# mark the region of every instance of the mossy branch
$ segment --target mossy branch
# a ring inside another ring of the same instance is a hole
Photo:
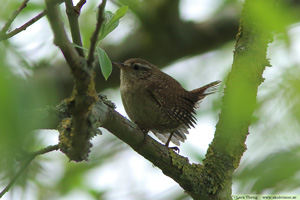
[[[208,197],[204,199],[211,199],[218,200],[231,198],[231,183],[233,172],[239,165],[242,156],[246,149],[245,143],[248,133],[249,127],[251,123],[252,114],[255,108],[258,87],[264,80],[262,76],[265,67],[270,65],[266,56],[268,45],[272,40],[272,30],[266,29],[264,24],[251,16],[251,11],[258,2],[257,0],[246,0],[244,6],[242,15],[234,53],[234,60],[231,71],[226,82],[226,86],[222,102],[223,103],[219,121],[216,127],[215,135],[213,141],[208,150],[204,162],[204,169],[201,175],[205,180],[204,184],[206,189],[201,195]]]
[[[84,58],[80,56],[77,50],[72,45],[65,31],[63,22],[61,21],[58,4],[50,0],[45,0],[48,13],[48,17],[54,36],[54,43],[60,48],[72,72],[75,82],[73,93],[71,97],[65,100],[66,108],[67,108],[66,112],[70,114],[70,116],[62,120],[59,126],[60,136],[60,148],[71,160],[78,161],[86,160],[90,151],[91,146],[90,139],[98,132],[96,127],[92,126],[92,124],[89,120],[90,111],[93,104],[98,98],[95,88],[94,79],[93,66],[87,64]]]

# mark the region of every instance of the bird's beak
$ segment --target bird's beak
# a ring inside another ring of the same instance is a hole
[[[126,67],[123,63],[119,62],[112,62],[112,65],[117,67],[121,69],[126,69]]]

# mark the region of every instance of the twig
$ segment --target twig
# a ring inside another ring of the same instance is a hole
[[[77,13],[80,14],[82,6],[86,3],[86,0],[80,0],[74,8]]]
[[[82,60],[75,48],[72,45],[67,35],[62,21],[60,17],[60,14],[58,4],[54,2],[51,0],[46,0],[47,16],[49,20],[51,27],[51,28],[54,33],[54,42],[61,50],[63,54],[71,69],[73,70],[80,67],[82,63]]]
[[[89,54],[87,62],[88,66],[92,66],[91,65],[94,60],[94,53],[96,46],[96,45],[98,38],[101,26],[104,20],[103,14],[106,3],[106,0],[103,0],[101,4],[99,5],[98,10],[98,14],[96,28],[90,40],[91,40],[91,44],[89,52]]]
[[[1,36],[3,33],[3,35],[7,32],[10,27],[12,23],[16,18],[21,11],[25,8],[29,0],[23,0],[23,1],[20,7],[12,13],[11,17],[10,17],[2,29],[0,33]]]
[[[73,39],[73,43],[77,45],[82,47],[82,43],[80,31],[79,27],[78,18],[79,15],[75,9],[73,5],[73,4],[72,0],[66,0],[65,3],[66,7],[66,11],[68,18],[71,31],[72,39]],[[84,53],[82,48],[76,48],[76,49],[78,53],[81,57],[84,57]]]
[[[17,34],[25,30],[30,26],[40,19],[46,15],[46,10],[44,10],[44,11],[40,13],[36,16],[18,28],[14,29],[14,30],[7,34],[4,33],[6,32],[2,32],[3,30],[3,28],[0,35],[0,41],[3,40],[5,40],[12,37]]]
[[[47,147],[37,151],[30,154],[25,162],[18,172],[15,175],[9,183],[0,194],[0,198],[2,198],[2,197],[5,193],[9,191],[9,190],[16,181],[22,174],[31,162],[36,156],[44,154],[52,151],[60,149],[58,144],[56,145],[49,146]]]
[[[24,0],[19,8],[13,12],[12,16],[10,17],[0,32],[0,41],[8,39],[25,30],[30,26],[36,22],[47,14],[47,11],[45,10],[37,15],[33,18],[18,28],[15,29],[9,33],[7,33],[7,32],[10,27],[12,23],[16,18],[21,11],[25,8],[29,0]],[[57,3],[61,3],[65,0],[58,0]]]

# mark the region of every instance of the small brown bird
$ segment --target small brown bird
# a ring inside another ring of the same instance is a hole
[[[216,81],[197,89],[190,91],[185,90],[175,79],[163,72],[154,65],[140,58],[127,59],[124,63],[118,63],[114,62],[113,64],[121,69],[121,81],[120,88],[122,101],[125,109],[130,119],[146,132],[151,131],[168,147],[170,141],[179,146],[180,142],[178,141],[184,142],[188,133],[188,129],[192,127],[196,124],[195,110],[196,104],[206,96],[217,91],[218,86],[221,81]]]

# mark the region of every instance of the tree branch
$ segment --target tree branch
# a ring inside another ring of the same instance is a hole
[[[48,13],[48,17],[52,30],[54,33],[54,42],[61,50],[63,54],[71,69],[74,70],[80,68],[82,63],[82,60],[75,49],[72,45],[65,31],[63,23],[61,19],[60,20],[60,15],[58,7],[58,4],[57,4],[50,0],[45,0]]]
[[[36,22],[47,14],[47,11],[45,10],[21,26],[8,33],[7,32],[10,27],[12,23],[16,18],[21,11],[25,8],[29,0],[24,0],[20,7],[16,10],[8,20],[0,32],[0,41],[8,39],[25,30],[30,26]],[[64,1],[62,0],[58,0],[58,3],[62,3]]]
[[[8,39],[25,30],[30,26],[46,15],[46,10],[44,10],[44,11],[40,13],[36,16],[18,28],[17,28],[10,32],[6,34],[6,33],[2,28],[2,31],[0,33],[0,41],[3,40],[4,40]]]
[[[66,0],[65,3],[66,7],[66,11],[68,18],[70,26],[73,42],[75,44],[81,47],[82,47],[82,42],[81,37],[78,20],[79,14],[75,9],[73,5],[73,4],[72,0]],[[81,57],[84,57],[84,53],[82,48],[75,47],[78,53]]]
[[[205,190],[201,191],[200,195],[205,199],[221,200],[231,198],[231,184],[233,172],[239,165],[242,156],[246,149],[245,142],[248,134],[248,130],[251,123],[252,114],[256,104],[256,99],[258,87],[264,80],[262,76],[265,67],[270,65],[266,56],[268,45],[272,40],[272,31],[259,19],[252,16],[254,7],[261,0],[245,0],[239,30],[235,47],[234,60],[231,71],[226,82],[222,103],[222,108],[218,124],[217,123],[214,139],[207,152],[204,162],[204,169],[201,174],[204,179]],[[264,8],[266,11],[273,8]],[[272,4],[273,0],[268,2]]]
[[[76,5],[74,8],[77,13],[80,14],[82,6],[86,3],[86,0],[80,0]]]
[[[99,34],[101,27],[102,24],[104,19],[103,14],[106,3],[106,0],[103,0],[101,4],[100,4],[98,8],[98,12],[96,28],[91,38],[91,43],[89,51],[88,59],[87,62],[90,67],[91,65],[94,60],[94,53],[97,43],[97,39],[98,41]]]
[[[77,52],[70,42],[65,32],[62,20],[60,18],[58,5],[50,0],[45,0],[48,13],[48,18],[54,33],[54,42],[61,50],[65,58],[68,63],[74,77],[75,83],[72,96],[65,100],[67,107],[67,111],[71,115],[63,119],[59,125],[60,138],[60,148],[71,160],[78,161],[87,160],[91,145],[90,139],[99,132],[97,127],[93,126],[89,119],[89,117],[92,105],[97,101],[98,97],[95,89],[93,65],[89,65],[85,61]]]
[[[23,1],[19,8],[13,12],[11,16],[6,23],[2,29],[0,33],[0,35],[5,34],[8,30],[10,27],[12,23],[16,18],[21,11],[25,8],[29,0],[23,0]]]
[[[0,194],[0,198],[2,198],[2,197],[5,193],[9,191],[9,190],[16,181],[23,173],[27,167],[28,167],[31,162],[36,156],[51,152],[52,151],[60,149],[58,145],[52,145],[54,146],[49,146],[38,151],[32,153],[27,157],[26,161],[25,161],[20,169],[12,179],[9,183]]]
[[[92,110],[91,121],[99,126],[103,127],[109,131],[117,137],[126,143],[133,149],[156,166],[161,169],[164,174],[170,177],[180,184],[180,186],[186,190],[191,196],[194,188],[199,186],[201,179],[199,175],[203,167],[199,164],[190,164],[187,158],[181,156],[175,153],[173,150],[169,149],[164,145],[159,143],[153,139],[149,135],[145,136],[142,130],[135,124],[130,121],[115,111],[110,102],[107,102],[102,100],[98,100],[96,104],[94,105]],[[145,143],[144,137],[147,137]]]

